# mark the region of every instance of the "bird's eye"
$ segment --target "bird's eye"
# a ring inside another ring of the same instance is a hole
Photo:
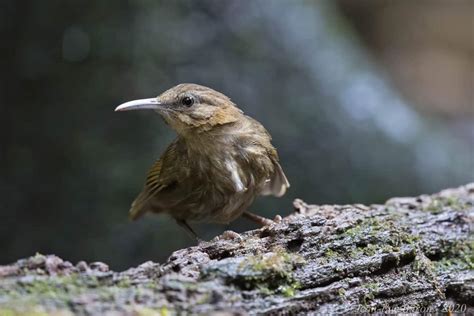
[[[182,104],[188,107],[192,106],[194,102],[194,99],[191,97],[184,97],[181,101]]]

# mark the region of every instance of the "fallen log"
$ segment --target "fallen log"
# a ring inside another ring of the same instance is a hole
[[[12,315],[16,313],[41,312],[61,314],[100,315],[109,312],[120,315],[162,315],[185,312],[206,314],[217,311],[240,314],[280,314],[380,312],[474,312],[474,238],[472,232],[474,213],[474,183],[457,188],[445,190],[437,194],[406,198],[394,198],[381,205],[309,205],[300,200],[294,202],[295,212],[274,225],[246,232],[234,238],[217,238],[199,245],[174,252],[164,264],[149,262],[122,272],[109,271],[107,264],[80,262],[74,265],[53,255],[37,255],[0,268],[0,315]]]

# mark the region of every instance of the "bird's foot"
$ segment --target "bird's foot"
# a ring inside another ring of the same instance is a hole
[[[225,230],[222,235],[218,236],[217,236],[213,239],[214,241],[223,240],[235,240],[242,241],[243,239],[240,234],[230,230]]]
[[[282,222],[282,217],[280,215],[276,215],[273,220],[274,223],[279,224]]]
[[[281,223],[282,219],[281,215],[276,215],[274,219],[275,220],[271,220],[261,216],[255,214],[248,211],[246,211],[241,215],[244,217],[253,221],[262,226],[270,226]]]

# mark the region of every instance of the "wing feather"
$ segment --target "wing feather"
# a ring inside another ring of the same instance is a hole
[[[161,158],[154,163],[148,172],[145,184],[143,189],[132,204],[129,213],[130,219],[135,220],[139,218],[148,211],[151,209],[149,203],[151,199],[156,197],[159,192],[164,190],[172,184],[175,183],[175,178],[173,174],[165,171],[168,169],[162,167],[170,162],[174,162],[174,157],[176,156],[175,149],[175,143],[172,143]]]
[[[284,195],[286,191],[290,186],[290,185],[280,165],[277,161],[274,161],[274,171],[271,177],[267,181],[264,186],[260,194],[263,195],[273,195],[277,197],[280,197]]]

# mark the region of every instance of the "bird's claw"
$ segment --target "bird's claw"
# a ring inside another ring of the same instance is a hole
[[[277,225],[275,224],[280,224],[282,221],[282,217],[280,215],[276,215],[273,220],[270,219],[266,219],[263,221],[264,227],[271,227]]]
[[[279,224],[282,222],[282,217],[280,215],[276,215],[273,220],[274,223]]]
[[[240,234],[230,230],[226,230],[220,236],[216,236],[215,239],[216,241],[221,240],[235,240],[242,241],[243,239]]]

